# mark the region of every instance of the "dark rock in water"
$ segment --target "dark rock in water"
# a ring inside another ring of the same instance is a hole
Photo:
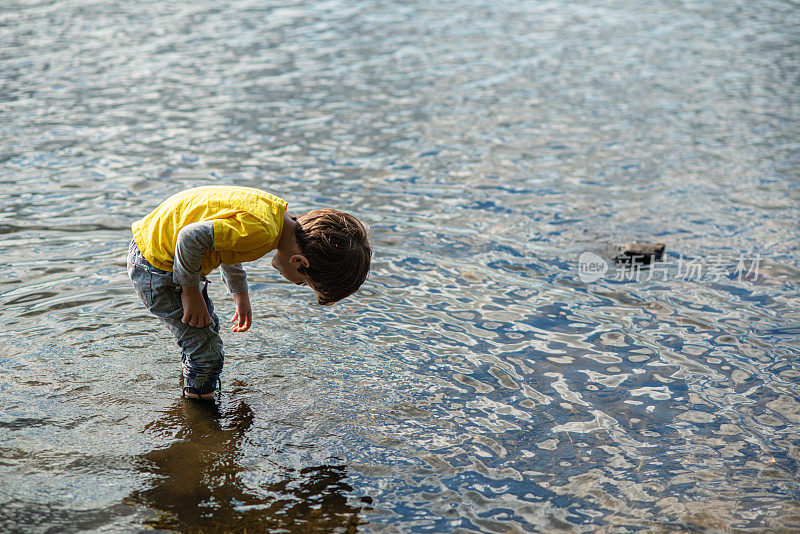
[[[665,247],[665,243],[654,243],[632,242],[617,245],[617,255],[613,258],[617,263],[631,265],[650,265],[651,263],[661,261]]]

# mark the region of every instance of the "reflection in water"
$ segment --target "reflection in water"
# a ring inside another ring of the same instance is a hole
[[[174,436],[177,440],[167,448],[154,450],[140,457],[141,470],[157,477],[151,488],[134,492],[128,500],[158,511],[158,517],[145,523],[159,529],[174,529],[193,532],[247,531],[262,532],[279,528],[295,532],[311,532],[354,531],[361,522],[358,517],[360,509],[348,504],[346,494],[353,489],[345,482],[346,470],[343,465],[324,465],[289,471],[289,476],[284,480],[255,489],[247,488],[240,475],[247,470],[241,464],[243,457],[240,448],[254,419],[253,410],[244,402],[240,401],[221,407],[215,403],[202,403],[182,401],[166,411],[163,417],[147,426],[149,432]]]

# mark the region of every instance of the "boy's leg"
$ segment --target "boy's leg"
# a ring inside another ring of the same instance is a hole
[[[209,283],[204,278],[201,284],[201,294],[206,304],[212,323],[204,328],[193,327],[180,321],[165,320],[175,336],[182,351],[182,359],[184,382],[184,387],[192,387],[198,395],[212,394],[216,389],[218,378],[223,368],[224,358],[221,338],[219,334],[219,319],[215,312],[213,303],[208,296],[207,288]],[[180,290],[177,297],[180,301]]]
[[[181,287],[173,283],[171,273],[157,269],[148,263],[141,255],[134,242],[132,241],[128,259],[129,275],[139,296],[150,312],[162,319],[173,334],[182,350],[184,386],[193,388],[199,395],[208,396],[215,391],[218,378],[223,368],[224,356],[222,348],[222,341],[219,335],[219,321],[207,292],[207,281],[203,280],[202,294],[213,324],[203,328],[197,328],[182,322],[183,312],[181,300]]]

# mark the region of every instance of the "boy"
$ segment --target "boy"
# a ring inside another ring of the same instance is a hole
[[[355,292],[365,280],[370,267],[371,251],[365,227],[354,216],[332,209],[311,210],[293,218],[286,210],[288,204],[282,199],[258,189],[227,186],[212,186],[186,190],[171,197],[145,217],[132,224],[133,238],[129,247],[128,272],[138,295],[151,312],[163,320],[176,338],[182,352],[184,384],[183,395],[190,398],[213,399],[223,364],[222,342],[219,335],[219,321],[207,293],[207,276],[215,267],[220,267],[223,283],[232,295],[235,307],[232,330],[239,333],[248,330],[253,320],[245,271],[240,263],[255,260],[275,249],[272,266],[291,282],[311,287],[316,293],[319,304],[331,304]]]

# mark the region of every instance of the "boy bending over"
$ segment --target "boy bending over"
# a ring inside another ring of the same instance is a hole
[[[222,342],[219,333],[219,321],[207,292],[207,275],[219,266],[224,285],[232,295],[235,306],[232,331],[244,332],[251,326],[252,316],[245,271],[241,263],[255,260],[274,250],[272,264],[287,280],[314,289],[319,304],[332,304],[354,293],[365,280],[370,267],[371,251],[365,227],[354,216],[332,209],[311,210],[293,218],[286,210],[288,204],[282,199],[258,189],[227,186],[213,186],[187,190],[172,196],[144,218],[132,223],[133,236],[128,253],[128,273],[137,293],[150,312],[164,321],[181,346],[184,378],[183,396],[192,398],[213,399],[223,364]]]

